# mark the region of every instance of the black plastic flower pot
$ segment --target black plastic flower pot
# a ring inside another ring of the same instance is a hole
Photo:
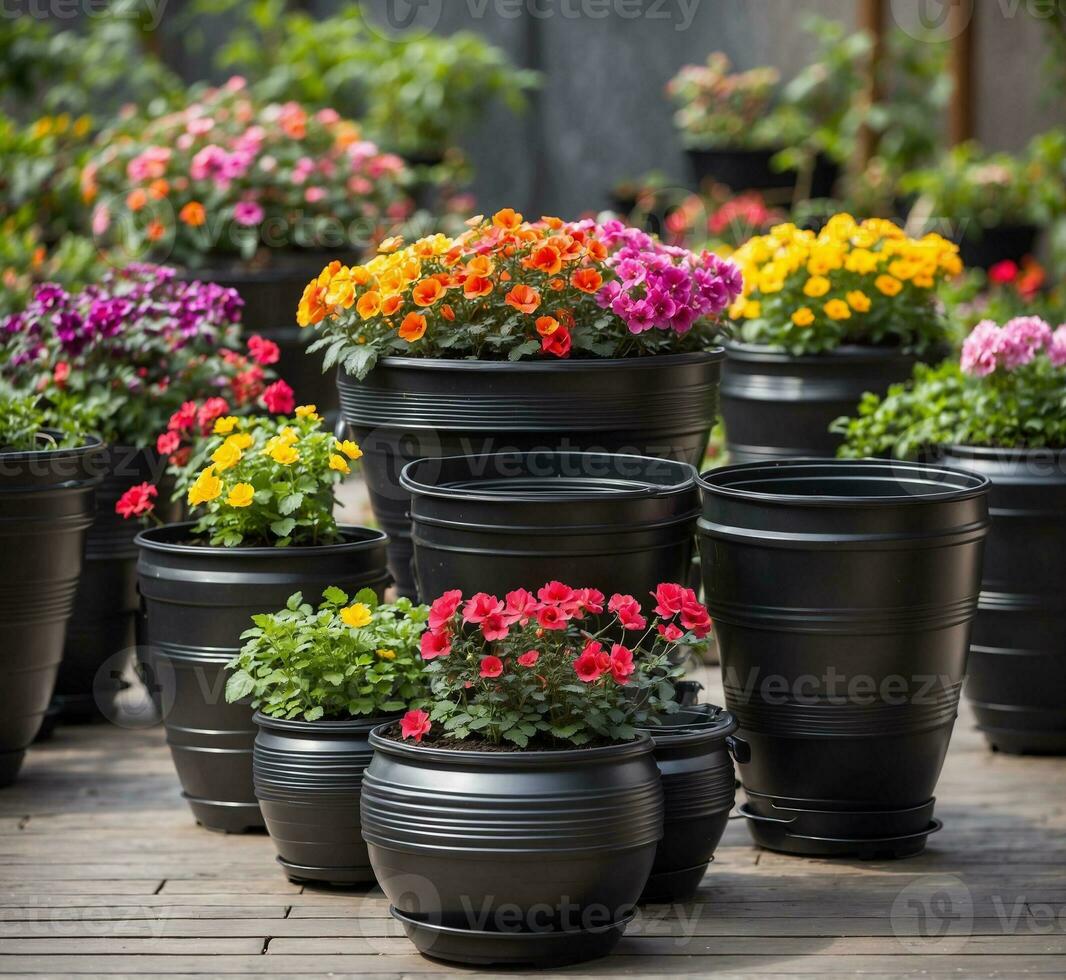
[[[359,808],[363,775],[373,755],[368,739],[371,729],[394,719],[384,717],[312,722],[274,718],[257,711],[253,719],[259,730],[253,749],[253,785],[265,823],[278,851],[278,861],[293,882],[312,882],[339,885],[372,885],[374,881],[366,846],[362,839]]]
[[[392,740],[383,726],[370,734],[374,757],[364,777],[361,808],[363,832],[376,878],[401,919],[423,926],[420,951],[463,962],[569,962],[608,952],[613,942],[602,942],[590,953],[589,931],[613,930],[616,939],[646,884],[663,831],[663,790],[648,736],[617,745],[557,751],[482,751],[422,746]],[[520,961],[505,953],[522,945]]]
[[[342,414],[363,450],[363,468],[376,520],[390,536],[390,566],[401,595],[414,596],[409,495],[399,484],[402,467],[419,458],[546,450],[607,452],[665,458],[699,465],[718,409],[718,388],[723,350],[625,359],[533,361],[527,362],[384,358],[362,383],[340,371],[338,378]]]
[[[690,575],[699,505],[695,468],[686,463],[645,457],[587,453],[532,452],[426,459],[409,464],[401,474],[401,487],[410,493],[416,582],[420,594],[431,599],[453,588],[468,594],[485,591],[501,593],[562,577],[579,586],[594,585],[609,595],[615,591],[644,598],[661,582],[685,582]]]
[[[730,462],[741,464],[800,457],[832,457],[843,438],[829,431],[830,424],[838,417],[854,414],[855,407],[866,391],[883,395],[891,384],[909,379],[917,362],[939,360],[947,351],[938,350],[923,358],[891,347],[847,346],[822,354],[796,356],[772,346],[729,342],[721,389],[722,411]]]
[[[195,544],[191,524],[175,524],[143,532],[136,540],[141,550],[137,568],[140,591],[145,603],[151,672],[158,687],[167,738],[184,794],[197,821],[208,829],[236,833],[264,826],[253,787],[252,754],[257,730],[250,704],[225,702],[226,663],[236,655],[252,615],[284,608],[289,595],[301,590],[308,601],[316,602],[327,585],[336,585],[351,593],[368,586],[381,595],[388,584],[384,533],[365,528],[343,526],[344,542],[314,547],[270,547],[224,548]]]
[[[0,787],[16,780],[27,748],[36,737],[48,708],[62,655],[66,629],[82,569],[84,542],[94,514],[93,494],[105,469],[103,448],[96,439],[79,448],[40,452],[0,452],[0,648],[3,652],[4,682],[0,689]]]
[[[780,148],[759,149],[719,148],[715,149],[690,149],[686,151],[693,176],[698,186],[706,182],[724,185],[737,193],[748,190],[794,192],[797,184],[798,174],[795,170],[776,171],[770,163]],[[810,198],[831,197],[840,172],[839,166],[823,155],[818,154],[811,179]]]
[[[125,684],[122,676],[130,655],[140,640],[137,628],[138,601],[136,567],[138,550],[134,540],[142,527],[136,520],[126,520],[115,512],[115,503],[129,487],[144,482],[157,483],[164,478],[167,460],[151,449],[109,445],[104,458],[105,474],[96,491],[96,514],[87,536],[84,568],[67,634],[63,658],[55,688],[55,698],[61,722],[92,722],[114,717],[115,699]],[[169,502],[169,492],[164,486],[156,503],[156,512],[162,520],[176,519],[181,505]]]
[[[986,478],[937,466],[879,461],[801,460],[728,467],[701,476],[704,502],[699,528],[706,604],[715,622],[727,704],[752,752],[740,774],[748,799],[745,810],[755,842],[772,849],[810,855],[902,856],[919,851],[933,829],[933,795],[955,721],[980,586],[983,545],[988,529]]]
[[[1066,564],[1066,449],[1013,450],[969,447],[947,447],[941,461],[988,477],[991,482],[989,497],[992,524],[987,543],[981,595],[975,622],[965,691],[972,704],[979,726],[994,749],[1009,753],[1066,754],[1066,646]]]
[[[664,835],[659,844],[650,876],[641,897],[644,902],[688,901],[695,895],[727,825],[735,800],[735,773],[729,747],[738,725],[732,715],[716,708],[709,712],[686,710],[664,719],[664,726],[652,726],[643,730],[653,739],[655,759],[661,774],[664,796]]]
[[[1030,224],[1005,224],[986,228],[962,235],[959,239],[960,257],[966,267],[978,268],[986,270],[999,262],[1008,260],[1018,263],[1024,258],[1034,253],[1040,228]]]

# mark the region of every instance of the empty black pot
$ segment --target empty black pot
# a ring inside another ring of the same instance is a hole
[[[928,358],[903,353],[898,347],[843,346],[834,351],[821,354],[797,356],[766,345],[728,343],[721,390],[722,412],[730,463],[769,462],[783,458],[833,456],[843,437],[830,432],[829,426],[837,417],[853,414],[865,391],[883,395],[891,384],[909,379],[915,364]],[[937,361],[945,352],[938,349],[927,357]]]
[[[569,584],[644,598],[661,582],[687,582],[690,573],[699,500],[694,469],[689,464],[668,460],[597,453],[559,453],[546,451],[419,460],[406,466],[401,475],[401,487],[410,493],[416,576],[419,594],[431,599],[450,589],[460,589],[467,595],[482,591],[500,593],[565,577]]]
[[[791,196],[795,191],[799,174],[794,170],[776,171],[770,162],[780,148],[758,149],[719,148],[715,149],[690,149],[686,151],[693,176],[698,184],[706,182],[724,185],[736,192],[748,190],[777,191]],[[839,166],[823,155],[818,154],[811,178],[810,198],[830,197],[839,175]]]
[[[368,737],[372,728],[387,722],[388,718],[353,718],[341,721],[308,721],[274,718],[257,711],[253,719],[259,730],[253,750],[253,784],[265,823],[277,849],[279,862],[293,882],[323,882],[338,885],[374,884],[374,878],[360,826],[359,807],[363,775],[373,756]]]
[[[966,267],[987,269],[1001,261],[1009,260],[1018,263],[1024,258],[1034,253],[1040,228],[1030,224],[1003,224],[976,230],[959,237],[960,258]]]
[[[644,902],[688,901],[694,896],[725,830],[735,799],[735,773],[730,753],[737,722],[728,712],[714,708],[710,711],[684,710],[663,720],[665,727],[654,726],[644,729],[654,742],[654,756],[662,777],[664,797],[664,835],[658,846],[651,874],[641,897]]]
[[[935,466],[877,461],[803,460],[722,468],[700,477],[705,500],[699,526],[706,604],[715,622],[727,704],[751,750],[751,762],[741,769],[750,826],[758,844],[791,853],[901,856],[919,851],[933,828],[933,796],[956,716],[980,582],[983,543],[988,527],[986,478]]]
[[[175,524],[143,532],[137,539],[141,552],[138,564],[139,588],[145,602],[150,661],[156,684],[162,688],[160,697],[168,741],[182,787],[196,820],[208,829],[235,833],[264,826],[252,783],[252,753],[257,730],[249,704],[225,702],[226,663],[236,655],[252,615],[284,608],[289,595],[300,590],[309,602],[318,602],[324,588],[333,584],[351,593],[368,586],[381,595],[388,584],[384,533],[364,528],[343,527],[344,542],[316,547],[284,547],[224,548],[193,544],[192,524]]]
[[[994,749],[1010,753],[1066,753],[1066,645],[1066,563],[1066,449],[1015,450],[971,447],[947,447],[941,461],[988,477],[991,527],[987,543],[982,589],[974,626],[966,686],[980,728]]]
[[[418,458],[540,450],[609,452],[666,458],[698,465],[702,460],[718,407],[718,385],[723,351],[620,359],[578,359],[520,362],[399,358],[384,358],[362,383],[340,371],[338,378],[342,417],[350,424],[364,454],[361,462],[377,522],[390,536],[390,567],[402,595],[414,596],[409,496],[399,483],[402,467]]]
[[[62,655],[65,634],[81,572],[85,539],[94,515],[93,493],[104,471],[104,450],[97,439],[77,448],[35,452],[0,452],[0,647],[2,651],[4,680],[0,688],[0,787],[16,780],[27,748],[37,735],[49,704]]]

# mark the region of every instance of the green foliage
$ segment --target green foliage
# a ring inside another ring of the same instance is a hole
[[[44,400],[38,395],[17,392],[5,384],[0,384],[0,452],[43,451],[80,445],[84,442],[86,434],[93,423],[91,415],[74,400],[65,400],[58,405]],[[58,439],[53,433],[62,432]]]
[[[351,716],[377,716],[396,713],[420,702],[426,692],[418,644],[429,610],[402,597],[392,604],[381,604],[372,589],[363,589],[351,600],[340,588],[326,588],[317,611],[298,593],[291,596],[284,611],[253,616],[254,627],[242,633],[243,648],[227,666],[231,672],[225,691],[228,702],[250,698],[253,707],[272,717],[307,720],[342,720]]]
[[[51,249],[41,242],[39,230],[31,227],[20,231],[15,218],[0,224],[0,317],[4,317],[26,307],[36,286],[45,282],[54,282],[71,291],[77,291],[102,277],[108,268],[106,257],[90,239],[70,234],[64,235]]]

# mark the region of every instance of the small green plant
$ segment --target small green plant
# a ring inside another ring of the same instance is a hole
[[[94,420],[88,409],[71,399],[62,399],[58,405],[43,399],[40,395],[18,392],[6,384],[0,384],[0,451],[9,452],[44,451],[75,446],[84,442],[87,430],[92,426]]]
[[[428,615],[428,607],[414,605],[404,597],[391,604],[381,603],[371,589],[360,590],[351,601],[343,589],[329,587],[316,611],[299,592],[290,597],[283,611],[252,616],[254,626],[241,635],[245,645],[228,666],[231,672],[226,688],[226,699],[231,702],[250,698],[252,707],[272,717],[311,721],[394,714],[420,703],[426,693],[419,643]]]

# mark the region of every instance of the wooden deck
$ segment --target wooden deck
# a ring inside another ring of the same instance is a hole
[[[182,801],[161,728],[129,730],[105,725],[59,729],[52,741],[33,747],[20,782],[0,795],[0,973],[21,975],[312,976],[444,976],[470,972],[421,958],[399,933],[380,895],[294,887],[279,871],[267,836],[224,837],[198,829]],[[946,823],[923,856],[896,863],[829,862],[785,857],[754,849],[740,820],[732,823],[696,902],[685,907],[650,907],[638,918],[612,958],[559,972],[570,975],[707,976],[1017,977],[1066,975],[1066,760],[1006,758],[990,754],[963,714],[940,787],[938,814]]]

